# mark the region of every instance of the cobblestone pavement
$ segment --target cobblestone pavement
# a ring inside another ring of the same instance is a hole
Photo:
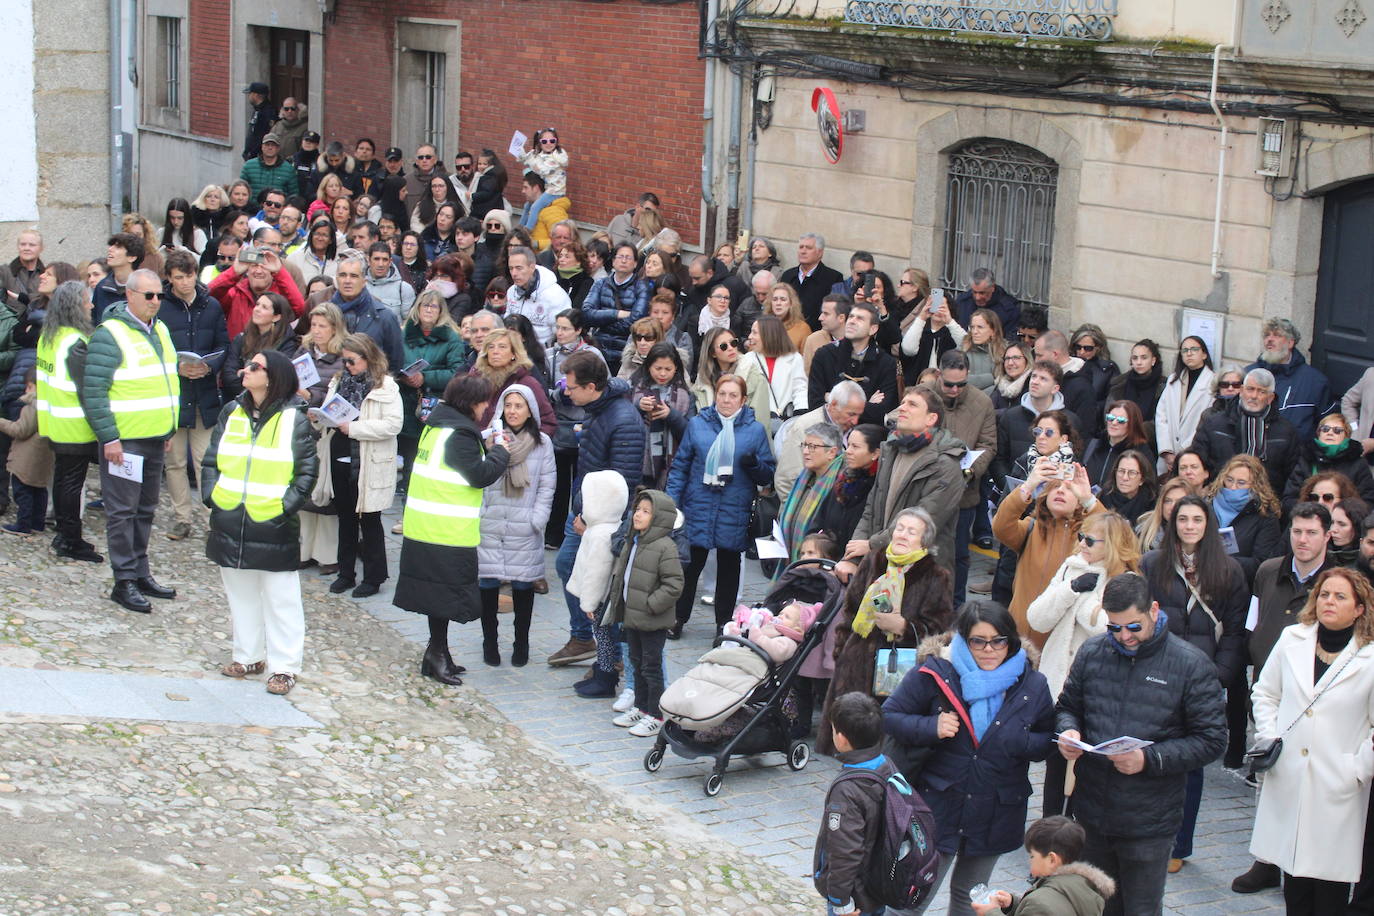
[[[481,663],[477,626],[454,628],[454,655],[471,669],[462,688],[445,688],[416,675],[425,620],[390,606],[390,588],[366,602],[328,595],[326,578],[303,572],[307,612],[306,670],[289,699],[268,697],[259,679],[233,683],[216,673],[229,654],[229,624],[216,569],[203,558],[203,530],[187,542],[169,542],[163,532],[165,505],[153,543],[154,574],[181,593],[149,617],[128,614],[107,600],[109,570],[55,560],[40,538],[0,540],[0,842],[0,912],[309,913],[372,911],[526,914],[801,914],[819,911],[806,874],[821,796],[836,767],[823,757],[792,773],[777,754],[733,763],[717,799],[700,791],[710,763],[669,757],[656,775],[642,769],[648,744],[611,725],[609,702],[579,699],[570,688],[581,669],[548,669],[541,660],[566,640],[566,614],[549,554],[551,595],[537,599],[529,667],[489,669]],[[1244,869],[1252,810],[1249,789],[1216,767],[1208,780],[1193,860],[1170,882],[1167,913],[1278,913],[1282,903],[1274,892],[1246,898],[1229,893],[1229,879]],[[710,609],[702,607],[680,643],[669,643],[669,679],[685,671],[708,644]],[[996,883],[1018,888],[1025,857],[1005,856]],[[749,564],[745,595],[763,594],[756,564]],[[101,540],[101,516],[90,514],[87,527]],[[393,570],[401,538],[388,535]]]

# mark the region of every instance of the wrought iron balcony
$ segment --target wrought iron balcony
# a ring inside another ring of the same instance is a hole
[[[1117,11],[1117,0],[965,0],[961,2],[902,2],[898,0],[846,0],[844,21],[850,23],[1033,39],[1065,39],[1107,41],[1113,38],[1113,21]]]

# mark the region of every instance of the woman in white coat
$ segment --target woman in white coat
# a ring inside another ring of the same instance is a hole
[[[553,443],[549,436],[540,431],[540,408],[534,392],[524,384],[512,384],[504,391],[498,414],[483,435],[490,440],[491,427],[499,427],[509,433],[509,463],[501,478],[484,489],[480,525],[481,539],[478,549],[478,582],[481,599],[484,659],[487,665],[498,666],[501,662],[498,646],[498,610],[501,581],[511,582],[515,637],[510,663],[518,667],[528,663],[528,635],[532,614],[535,582],[545,576],[544,531],[552,506],[557,477]]]
[[[1374,772],[1374,591],[1363,575],[1340,567],[1320,574],[1296,623],[1284,630],[1262,670],[1252,694],[1257,744],[1281,736],[1284,745],[1275,765],[1263,775],[1250,851],[1256,858],[1278,865],[1284,873],[1284,895],[1288,916],[1345,913],[1351,883],[1360,879],[1371,778]]]
[[[332,504],[338,516],[338,576],[329,591],[339,593],[352,588],[352,596],[361,598],[376,595],[388,577],[384,538],[380,516],[392,504],[396,486],[397,436],[402,427],[403,411],[399,388],[389,373],[386,356],[370,336],[350,333],[341,342],[342,371],[330,382],[325,404],[336,394],[360,411],[356,419],[333,426],[321,422],[316,409],[311,409],[312,421],[322,432],[320,446],[320,474],[311,499],[318,505]],[[363,542],[362,560],[363,578],[360,584],[355,580],[359,532]]]
[[[1173,469],[1174,455],[1190,447],[1204,411],[1213,404],[1212,385],[1214,371],[1206,343],[1197,337],[1189,336],[1181,342],[1174,369],[1164,388],[1157,406],[1154,421],[1161,472]]]
[[[1108,512],[1085,517],[1077,534],[1077,550],[1065,559],[1044,591],[1027,608],[1027,624],[1036,631],[1049,634],[1040,653],[1039,670],[1046,676],[1051,697],[1058,698],[1077,651],[1088,639],[1106,632],[1106,617],[1101,608],[1102,594],[1108,579],[1123,572],[1139,572],[1141,555],[1138,541],[1129,523],[1118,514]],[[1061,755],[1053,754],[1048,758],[1043,796],[1045,817],[1064,814],[1067,764]]]
[[[782,420],[808,411],[808,380],[802,355],[798,351],[781,320],[771,315],[765,315],[756,320],[751,327],[747,340],[748,353],[742,357],[743,371],[752,393],[756,386],[765,390],[768,398],[769,432],[775,432]]]

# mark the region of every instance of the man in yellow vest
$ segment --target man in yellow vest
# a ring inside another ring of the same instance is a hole
[[[110,599],[132,612],[151,613],[150,597],[173,599],[176,590],[160,585],[150,574],[147,553],[167,444],[177,427],[179,410],[179,381],[176,352],[165,326],[157,320],[163,288],[156,272],[137,269],[126,283],[126,301],[112,305],[88,342],[81,397],[89,424],[101,446],[100,469],[107,520],[107,546],[116,585]]]

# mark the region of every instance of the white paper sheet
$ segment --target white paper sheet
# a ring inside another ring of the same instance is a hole
[[[140,455],[125,451],[123,455],[123,464],[108,462],[108,470],[111,475],[140,483],[143,481],[143,475],[144,457]]]
[[[960,462],[960,470],[968,470],[972,465],[985,451],[984,449],[966,451]]]
[[[524,147],[528,140],[528,136],[517,130],[513,134],[509,146],[509,151],[513,158],[519,161],[524,152]]]

